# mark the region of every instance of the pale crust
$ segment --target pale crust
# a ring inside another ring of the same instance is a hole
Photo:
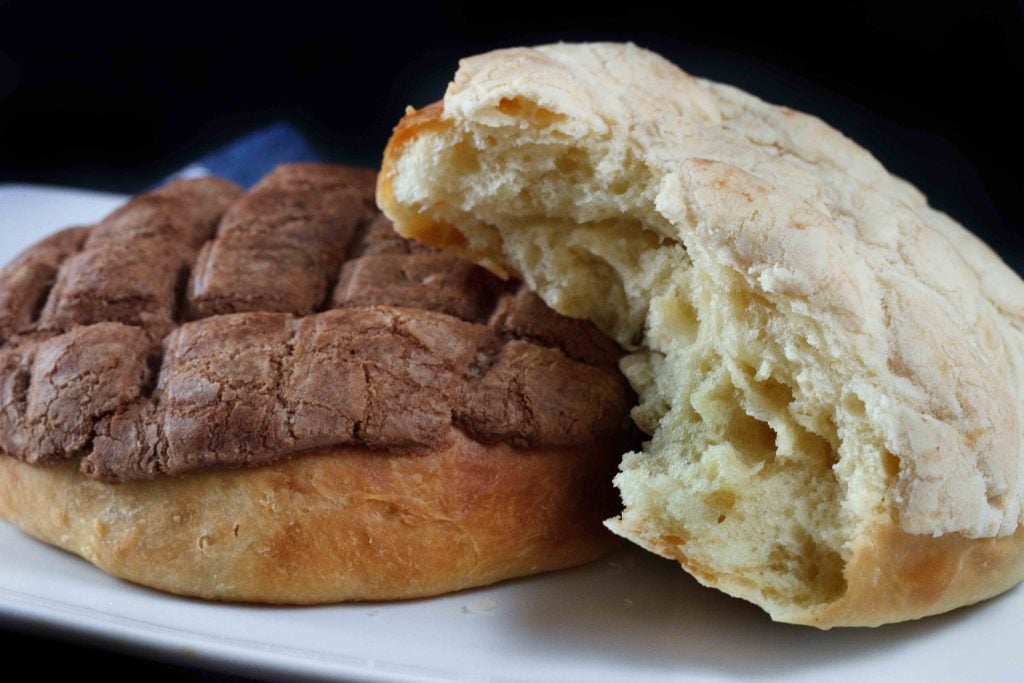
[[[0,453],[0,515],[33,536],[81,556],[117,577],[177,594],[217,600],[293,604],[411,598],[429,596],[588,562],[610,550],[617,542],[599,524],[615,503],[610,480],[621,444],[592,445],[569,449],[515,449],[504,444],[482,445],[453,430],[450,440],[427,452],[389,452],[347,448],[300,456],[251,469],[217,470],[140,482],[107,485],[79,474],[76,463],[32,467]]]

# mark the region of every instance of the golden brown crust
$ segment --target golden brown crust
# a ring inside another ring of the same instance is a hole
[[[676,561],[703,584],[762,605],[775,621],[809,625],[824,629],[840,626],[874,626],[938,614],[985,600],[1006,591],[1024,579],[1024,526],[1012,536],[972,539],[957,535],[936,537],[907,534],[892,521],[876,523],[855,541],[851,557],[844,569],[845,590],[838,599],[827,603],[796,606],[787,601],[774,600],[748,579],[718,573],[681,555],[678,549],[678,539],[645,537],[640,545],[662,556]],[[622,529],[634,535],[643,535],[642,529]]]
[[[218,600],[300,604],[423,597],[585,563],[607,552],[616,542],[599,524],[615,504],[611,476],[622,444],[589,445],[570,449],[515,449],[504,444],[482,445],[455,431],[444,445],[432,451],[381,452],[358,448],[333,449],[251,469],[218,470],[141,482],[107,484],[84,477],[73,462],[45,467],[27,465],[0,453],[0,515],[31,535],[86,558],[110,574],[172,593]]]
[[[443,120],[444,110],[443,101],[437,101],[417,110],[408,111],[395,128],[385,148],[380,172],[377,178],[376,198],[378,206],[387,215],[393,217],[395,230],[406,237],[414,237],[416,241],[449,250],[481,265],[503,278],[517,275],[508,269],[508,264],[498,264],[487,254],[470,251],[466,237],[457,227],[431,218],[425,214],[409,211],[394,198],[392,180],[397,172],[396,166],[406,144],[425,132],[442,129],[446,125]]]
[[[443,100],[438,100],[419,109],[408,109],[393,131],[392,135],[387,144],[384,155],[386,160],[395,160],[402,146],[416,135],[426,131],[434,129],[440,125],[440,121],[443,114]],[[380,179],[378,175],[378,183]]]
[[[855,543],[853,555],[844,572],[848,588],[842,598],[819,609],[810,609],[799,615],[783,614],[786,620],[825,628],[835,625],[875,626],[897,620],[915,619],[976,603],[1002,593],[1024,579],[1024,526],[1011,536],[984,538],[968,538],[955,534],[936,537],[908,534],[890,522],[868,532]]]

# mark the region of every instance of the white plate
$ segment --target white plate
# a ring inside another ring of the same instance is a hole
[[[985,604],[930,619],[871,630],[844,629],[827,632],[773,623],[755,607],[701,587],[671,563],[632,549],[582,568],[434,599],[392,604],[362,604],[307,608],[275,608],[210,604],[168,596],[112,579],[82,560],[37,542],[0,521],[0,620],[35,630],[42,627],[98,639],[135,652],[192,666],[205,666],[259,676],[319,676],[368,681],[680,681],[728,681],[755,678],[803,681],[927,680],[932,681],[1024,681],[1023,637],[1024,593],[1018,589]],[[120,201],[118,196],[37,187],[0,185],[0,262],[54,229],[96,220]]]

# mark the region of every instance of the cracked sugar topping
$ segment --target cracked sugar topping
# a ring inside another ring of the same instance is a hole
[[[624,430],[631,401],[628,385],[616,369],[620,349],[588,323],[559,316],[523,287],[505,282],[457,257],[400,238],[373,206],[374,172],[337,166],[298,164],[279,167],[248,193],[221,179],[179,180],[131,200],[93,227],[68,228],[34,245],[0,272],[0,449],[33,465],[78,457],[86,475],[109,481],[141,479],[220,466],[256,465],[304,451],[349,445],[412,450],[441,442],[456,428],[484,442],[505,442],[519,447],[580,445]]]

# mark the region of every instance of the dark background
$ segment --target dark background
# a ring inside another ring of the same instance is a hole
[[[499,47],[559,40],[630,40],[658,51],[695,74],[736,84],[766,99],[815,113],[870,149],[890,169],[921,187],[935,204],[989,240],[1019,271],[1024,270],[1019,129],[1024,117],[1021,101],[1024,55],[1024,23],[1021,2],[984,3],[855,2],[786,7],[779,3],[674,3],[667,7],[631,1],[615,12],[588,5],[560,9],[552,3],[422,3],[409,8],[382,2],[238,4],[181,2],[144,4],[0,2],[0,181],[27,181],[133,192],[150,185],[207,151],[262,123],[286,118],[301,127],[327,159],[373,165],[406,103],[421,106],[439,97],[460,56]]]
[[[1024,4],[1017,2],[919,3],[859,2],[790,6],[774,3],[619,3],[619,10],[598,10],[595,4],[567,8],[548,3],[421,3],[411,7],[381,3],[213,3],[53,3],[0,1],[0,182],[35,182],[127,192],[138,191],[251,128],[284,118],[300,127],[327,160],[374,165],[405,104],[420,106],[439,98],[460,56],[500,47],[563,40],[630,40],[657,51],[696,75],[733,83],[765,99],[817,114],[872,151],[889,169],[919,185],[935,205],[986,238],[1018,272],[1024,272],[1021,183],[1022,74],[1024,70]],[[63,666],[68,658],[38,658],[38,651],[58,649],[94,666],[141,665],[16,634],[0,624],[0,647],[7,657],[44,666]],[[196,675],[155,665],[146,672]]]

